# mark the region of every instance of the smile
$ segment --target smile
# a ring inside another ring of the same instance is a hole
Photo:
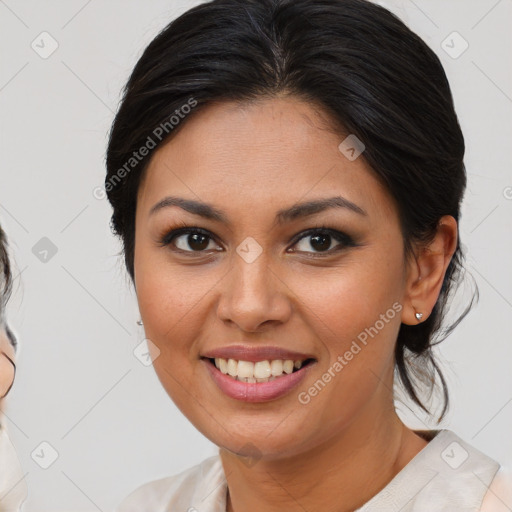
[[[279,359],[258,361],[256,362],[241,360],[219,358],[209,359],[222,373],[231,377],[236,380],[248,383],[258,383],[269,382],[298,370],[305,364],[312,362],[312,359],[294,361],[289,359],[283,360]]]
[[[294,360],[283,360],[275,359],[250,362],[252,361],[231,359],[202,357],[200,361],[203,361],[210,376],[218,388],[225,395],[236,400],[247,402],[265,402],[277,399],[286,395],[301,382],[316,363],[316,359]]]

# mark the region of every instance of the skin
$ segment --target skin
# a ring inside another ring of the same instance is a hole
[[[319,109],[294,97],[279,97],[246,104],[218,103],[198,112],[153,156],[137,197],[134,279],[142,319],[153,356],[155,371],[168,394],[197,429],[218,446],[229,488],[228,511],[351,511],[365,503],[389,482],[428,443],[400,422],[393,405],[394,348],[400,324],[416,324],[415,311],[421,311],[426,319],[436,303],[446,269],[456,247],[457,223],[451,216],[443,217],[431,246],[417,249],[414,260],[406,263],[395,203],[361,156],[350,162],[337,148],[344,137],[330,126],[328,117]],[[298,389],[267,403],[245,403],[225,396],[213,382],[199,356],[207,350],[236,343],[276,345],[313,355],[317,361]],[[403,307],[307,406],[300,404],[296,396],[317,381],[362,332],[397,302]],[[366,217],[344,209],[331,209],[275,227],[275,213],[296,203],[338,195],[348,199],[367,211]],[[151,207],[168,195],[206,202],[225,212],[230,224],[205,219],[174,206],[150,214]],[[294,244],[293,238],[305,230],[323,225],[349,234],[359,245],[343,247],[335,238],[327,239],[328,256],[307,236]],[[159,245],[160,238],[181,223],[211,232],[206,252],[189,245],[185,234],[168,246]],[[253,263],[247,263],[235,250],[247,236],[255,239],[264,251]],[[249,465],[247,445],[259,454]]]
[[[13,381],[15,372],[12,364],[6,356],[5,358],[5,354],[14,361],[16,360],[15,351],[7,336],[4,326],[0,326],[0,398],[4,395]],[[5,399],[0,399],[0,411],[2,411]]]

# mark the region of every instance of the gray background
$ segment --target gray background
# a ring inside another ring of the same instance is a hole
[[[151,366],[145,367],[132,353],[145,336],[139,325],[136,301],[118,255],[120,247],[109,231],[110,209],[105,199],[97,199],[93,191],[103,183],[106,136],[128,74],[146,45],[172,19],[198,1],[73,0],[69,1],[0,0],[0,34],[2,53],[0,72],[1,163],[0,220],[10,237],[16,265],[15,294],[9,308],[11,323],[21,342],[17,378],[5,413],[10,435],[17,448],[30,491],[25,512],[111,510],[125,495],[143,482],[180,471],[215,453],[217,448],[199,434],[178,411],[159,384]],[[439,349],[452,398],[452,410],[440,428],[448,428],[502,463],[512,462],[512,341],[512,274],[511,265],[512,177],[510,158],[512,99],[511,50],[512,0],[392,1],[380,2],[399,15],[440,56],[450,81],[467,146],[466,164],[469,180],[460,227],[469,271],[480,287],[480,303]],[[42,469],[30,455],[45,440],[60,456],[48,469]],[[434,428],[410,404],[398,404],[401,416],[413,427]],[[34,40],[40,52],[51,50],[49,36],[39,36],[45,30],[59,45],[53,54],[44,59],[30,46]],[[470,299],[470,280],[465,293],[460,295],[455,313]],[[470,45],[458,58],[452,57],[464,47],[454,30]]]

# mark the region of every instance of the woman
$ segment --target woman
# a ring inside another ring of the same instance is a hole
[[[5,422],[1,415],[5,398],[11,389],[14,382],[15,372],[15,356],[17,344],[15,336],[6,324],[5,309],[12,288],[12,278],[7,249],[7,238],[0,225],[0,512],[7,511],[11,512],[18,511],[27,495],[27,487],[16,452],[9,438]]]
[[[401,511],[475,510],[482,505],[488,487],[501,480],[500,465],[448,430],[412,430],[402,423],[393,406],[393,381],[395,372],[412,399],[425,411],[424,399],[437,372],[441,380],[445,403],[439,421],[448,408],[448,391],[431,351],[438,340],[453,284],[457,284],[463,261],[457,225],[465,186],[464,143],[448,83],[440,61],[425,43],[386,9],[363,0],[215,0],[192,9],[168,25],[148,46],[130,77],[111,132],[107,155],[106,191],[113,208],[112,227],[122,240],[125,262],[135,288],[154,368],[167,393],[196,428],[220,448],[219,454],[178,475],[144,484],[124,500],[117,512],[168,510],[211,512],[292,511]]]

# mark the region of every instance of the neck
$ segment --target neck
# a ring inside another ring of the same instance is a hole
[[[317,510],[343,512],[353,511],[363,505],[389,483],[392,478],[428,443],[402,423],[393,409],[385,414],[375,414],[375,410],[364,412],[343,431],[307,452],[282,459],[269,460],[264,457],[251,467],[243,463],[237,455],[224,449],[219,450],[229,489],[227,512],[258,512],[262,510],[269,512],[302,512],[306,510]]]

